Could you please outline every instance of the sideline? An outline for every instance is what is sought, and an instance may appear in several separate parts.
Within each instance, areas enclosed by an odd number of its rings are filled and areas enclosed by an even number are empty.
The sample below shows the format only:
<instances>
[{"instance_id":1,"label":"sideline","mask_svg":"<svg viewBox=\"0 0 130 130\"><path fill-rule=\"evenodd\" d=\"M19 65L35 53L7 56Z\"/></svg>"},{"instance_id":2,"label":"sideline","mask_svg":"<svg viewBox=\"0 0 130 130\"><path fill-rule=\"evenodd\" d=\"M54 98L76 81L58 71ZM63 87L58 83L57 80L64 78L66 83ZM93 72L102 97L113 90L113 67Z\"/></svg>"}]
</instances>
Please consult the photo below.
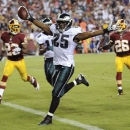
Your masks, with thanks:
<instances>
[{"instance_id":1,"label":"sideline","mask_svg":"<svg viewBox=\"0 0 130 130\"><path fill-rule=\"evenodd\" d=\"M69 124L73 126L79 127L87 130L104 130L95 126L90 126L92 125L85 124L72 120L70 120L65 118L61 118L57 116L55 116L52 118L63 123ZM45 118L46 114L45 112L44 112L29 108L15 104L14 104L7 102L2 101L2 104L6 106L14 108L20 110L31 113L37 115L44 116Z\"/></svg>"}]
</instances>

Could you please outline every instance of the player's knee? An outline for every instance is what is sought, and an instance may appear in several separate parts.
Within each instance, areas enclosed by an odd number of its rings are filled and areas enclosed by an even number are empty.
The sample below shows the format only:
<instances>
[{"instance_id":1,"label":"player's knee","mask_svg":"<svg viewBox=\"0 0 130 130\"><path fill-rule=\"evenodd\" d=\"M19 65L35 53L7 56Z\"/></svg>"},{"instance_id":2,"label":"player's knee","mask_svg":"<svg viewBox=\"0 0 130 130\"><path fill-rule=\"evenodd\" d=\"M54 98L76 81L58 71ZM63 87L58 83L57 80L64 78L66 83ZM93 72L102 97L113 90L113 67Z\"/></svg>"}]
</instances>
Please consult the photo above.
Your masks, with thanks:
<instances>
[{"instance_id":1,"label":"player's knee","mask_svg":"<svg viewBox=\"0 0 130 130\"><path fill-rule=\"evenodd\" d=\"M52 96L55 97L61 98L64 94L65 93L56 93L52 92Z\"/></svg>"},{"instance_id":2,"label":"player's knee","mask_svg":"<svg viewBox=\"0 0 130 130\"><path fill-rule=\"evenodd\" d=\"M61 95L57 95L57 96L52 95L53 99L54 98L60 99L62 96Z\"/></svg>"}]
</instances>

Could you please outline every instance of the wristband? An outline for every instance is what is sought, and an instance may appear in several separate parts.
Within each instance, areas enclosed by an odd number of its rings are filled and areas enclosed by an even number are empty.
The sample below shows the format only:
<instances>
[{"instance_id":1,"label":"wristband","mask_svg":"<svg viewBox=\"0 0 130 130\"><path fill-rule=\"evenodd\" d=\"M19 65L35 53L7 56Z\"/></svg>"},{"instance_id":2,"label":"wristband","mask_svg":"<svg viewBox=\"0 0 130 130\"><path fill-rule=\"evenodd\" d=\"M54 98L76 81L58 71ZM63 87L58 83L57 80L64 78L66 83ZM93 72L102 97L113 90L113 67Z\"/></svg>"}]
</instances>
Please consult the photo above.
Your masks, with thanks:
<instances>
[{"instance_id":1,"label":"wristband","mask_svg":"<svg viewBox=\"0 0 130 130\"><path fill-rule=\"evenodd\" d=\"M35 19L31 16L28 20L33 23Z\"/></svg>"}]
</instances>

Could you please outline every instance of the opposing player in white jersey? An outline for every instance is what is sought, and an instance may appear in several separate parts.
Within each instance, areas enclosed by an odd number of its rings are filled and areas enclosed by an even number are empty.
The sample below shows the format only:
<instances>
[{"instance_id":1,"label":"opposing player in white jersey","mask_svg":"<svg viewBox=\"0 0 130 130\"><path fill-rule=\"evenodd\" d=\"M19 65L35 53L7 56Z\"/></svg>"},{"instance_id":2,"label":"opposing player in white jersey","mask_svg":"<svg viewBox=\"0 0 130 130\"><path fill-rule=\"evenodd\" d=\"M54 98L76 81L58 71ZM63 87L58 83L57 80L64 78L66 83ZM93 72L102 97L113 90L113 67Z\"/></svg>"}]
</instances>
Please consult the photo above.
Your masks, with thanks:
<instances>
[{"instance_id":1,"label":"opposing player in white jersey","mask_svg":"<svg viewBox=\"0 0 130 130\"><path fill-rule=\"evenodd\" d=\"M54 53L52 49L52 42L53 36L47 35L43 32L39 33L36 37L36 41L39 45L39 55L44 55L44 70L47 81L52 85L52 75L54 71L54 67L53 62ZM43 23L49 26L51 26L52 22L49 18L44 18L46 19L42 20Z\"/></svg>"},{"instance_id":2,"label":"opposing player in white jersey","mask_svg":"<svg viewBox=\"0 0 130 130\"><path fill-rule=\"evenodd\" d=\"M23 7L26 9L28 15L25 19L25 16L24 18L20 15L18 16L22 19L31 21L34 24L43 30L46 34L54 36L53 37L53 43L54 59L55 70L52 77L52 84L54 87L52 93L52 100L50 106L49 111L43 121L40 122L39 125L47 125L52 123L52 118L54 113L58 107L58 106L60 102L60 98L72 88L76 85L82 83L88 86L89 84L85 78L82 74L78 75L80 76L72 82L70 83L68 83L69 80L73 74L74 70L74 50L77 44L80 40L84 40L88 38L108 32L111 30L113 30L111 26L105 29L96 31L94 32L82 32L82 29L79 27L72 27L72 20L69 14L64 13L60 15L59 16L55 24L53 24L49 27L35 19L31 16L26 8L27 7ZM20 10L21 6L19 9Z\"/></svg>"}]
</instances>

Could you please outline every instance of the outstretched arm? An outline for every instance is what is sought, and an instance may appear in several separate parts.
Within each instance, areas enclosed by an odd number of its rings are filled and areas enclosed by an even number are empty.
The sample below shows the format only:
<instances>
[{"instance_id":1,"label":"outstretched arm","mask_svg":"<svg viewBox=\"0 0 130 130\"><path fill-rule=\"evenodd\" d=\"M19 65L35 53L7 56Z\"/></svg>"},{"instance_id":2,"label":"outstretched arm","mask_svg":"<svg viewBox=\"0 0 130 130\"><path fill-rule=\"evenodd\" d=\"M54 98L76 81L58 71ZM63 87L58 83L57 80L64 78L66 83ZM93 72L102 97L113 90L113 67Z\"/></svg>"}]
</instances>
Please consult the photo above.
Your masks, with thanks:
<instances>
[{"instance_id":1,"label":"outstretched arm","mask_svg":"<svg viewBox=\"0 0 130 130\"><path fill-rule=\"evenodd\" d=\"M46 25L41 22L37 21L39 20L34 20L32 23L43 30L46 34L51 35L52 35L52 31L51 33L49 26Z\"/></svg>"},{"instance_id":2,"label":"outstretched arm","mask_svg":"<svg viewBox=\"0 0 130 130\"><path fill-rule=\"evenodd\" d=\"M38 27L42 29L46 34L51 35L52 35L52 33L49 27L41 22L40 22L32 17L28 10L25 6L20 6L18 9L18 15L21 19L26 20L28 20Z\"/></svg>"},{"instance_id":3,"label":"outstretched arm","mask_svg":"<svg viewBox=\"0 0 130 130\"><path fill-rule=\"evenodd\" d=\"M78 42L78 41L87 39L91 37L93 37L99 35L100 35L111 32L112 31L116 30L116 26L111 24L113 23L111 21L110 24L106 26L103 26L103 28L104 29L90 32L84 32L77 35L74 39L74 41Z\"/></svg>"},{"instance_id":4,"label":"outstretched arm","mask_svg":"<svg viewBox=\"0 0 130 130\"><path fill-rule=\"evenodd\" d=\"M82 40L89 39L87 38L94 37L95 36L104 34L104 31L102 30L97 30L99 31L89 32L84 32L77 35L74 39L74 41L77 41L75 42Z\"/></svg>"}]
</instances>

